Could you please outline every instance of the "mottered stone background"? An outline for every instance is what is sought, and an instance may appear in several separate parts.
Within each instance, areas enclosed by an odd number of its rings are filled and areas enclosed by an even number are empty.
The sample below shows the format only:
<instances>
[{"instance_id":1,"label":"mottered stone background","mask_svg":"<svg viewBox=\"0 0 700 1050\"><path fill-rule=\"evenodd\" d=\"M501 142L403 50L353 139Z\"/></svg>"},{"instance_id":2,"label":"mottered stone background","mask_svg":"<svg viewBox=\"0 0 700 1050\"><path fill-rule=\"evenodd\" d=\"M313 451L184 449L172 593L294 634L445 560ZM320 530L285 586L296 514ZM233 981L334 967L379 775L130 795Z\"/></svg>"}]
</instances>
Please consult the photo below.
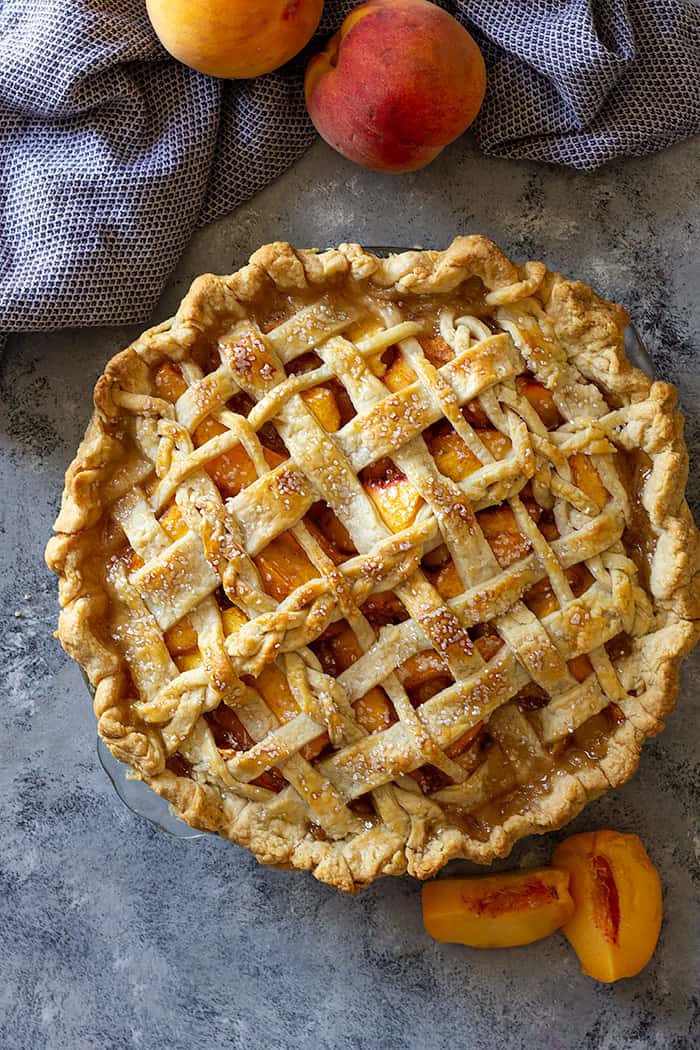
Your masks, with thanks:
<instances>
[{"instance_id":1,"label":"mottered stone background","mask_svg":"<svg viewBox=\"0 0 700 1050\"><path fill-rule=\"evenodd\" d=\"M91 389L106 360L138 333L138 329L114 328L11 337L0 363L2 670L0 753L0 1046L9 1050L249 1048L339 1050L577 1048L685 1050L700 1043L698 865L700 854L698 736L699 653L685 664L680 702L664 734L647 744L638 775L623 789L589 806L570 830L609 827L638 832L660 870L665 890L665 922L655 957L642 976L608 987L581 976L575 956L560 935L524 949L479 952L433 943L422 929L419 884L408 878L382 880L353 900L302 874L263 870L245 851L212 837L175 840L124 809L98 763L90 701L80 676L51 636L56 613L55 585L41 557L59 501L63 475L88 419ZM458 232L488 233L517 259L540 258L629 306L661 374L679 385L691 454L691 503L700 508L700 411L698 139L653 157L620 162L588 177L529 163L484 160L465 138L423 172L399 178L363 172L318 143L291 171L239 211L198 234L165 292L156 318L171 314L195 273L236 269L261 242L279 238L322 247L343 240L442 247ZM511 863L544 862L560 834L519 844Z\"/></svg>"}]
</instances>

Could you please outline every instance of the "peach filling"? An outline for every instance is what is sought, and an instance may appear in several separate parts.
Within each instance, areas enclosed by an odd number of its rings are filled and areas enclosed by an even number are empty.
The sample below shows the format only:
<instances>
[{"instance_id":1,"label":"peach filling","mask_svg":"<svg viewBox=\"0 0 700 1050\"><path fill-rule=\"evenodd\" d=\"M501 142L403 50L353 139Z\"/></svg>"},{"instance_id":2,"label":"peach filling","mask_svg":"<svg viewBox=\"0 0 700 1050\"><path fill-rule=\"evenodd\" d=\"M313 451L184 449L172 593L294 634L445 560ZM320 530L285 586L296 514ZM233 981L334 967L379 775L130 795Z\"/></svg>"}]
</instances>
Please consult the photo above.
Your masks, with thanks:
<instances>
[{"instance_id":1,"label":"peach filling","mask_svg":"<svg viewBox=\"0 0 700 1050\"><path fill-rule=\"evenodd\" d=\"M395 533L409 527L413 522L423 502L418 492L391 460L384 458L361 471L360 479L366 491L386 525Z\"/></svg>"},{"instance_id":2,"label":"peach filling","mask_svg":"<svg viewBox=\"0 0 700 1050\"><path fill-rule=\"evenodd\" d=\"M225 757L232 752L246 751L254 746L254 742L236 714L231 708L222 703L214 710L204 715L214 738L217 747ZM286 782L279 771L272 767L252 782L256 785L277 792L285 786Z\"/></svg>"},{"instance_id":3,"label":"peach filling","mask_svg":"<svg viewBox=\"0 0 700 1050\"><path fill-rule=\"evenodd\" d=\"M255 481L258 476L253 463L243 446L239 444L206 464L205 468L216 484L224 498L233 497ZM187 389L187 385L178 368L169 362L159 366L155 376L155 391L158 396L174 404ZM215 437L227 432L227 427L212 418L206 418L195 430L193 434L194 445L198 447ZM273 468L288 458L279 452L263 445L263 454L269 466Z\"/></svg>"},{"instance_id":4,"label":"peach filling","mask_svg":"<svg viewBox=\"0 0 700 1050\"><path fill-rule=\"evenodd\" d=\"M334 624L312 645L326 673L336 677L353 664L362 654L362 649L353 631L344 620ZM381 731L398 720L392 704L384 690L378 686L371 689L353 704L358 721L369 733Z\"/></svg>"},{"instance_id":5,"label":"peach filling","mask_svg":"<svg viewBox=\"0 0 700 1050\"><path fill-rule=\"evenodd\" d=\"M424 500L393 462L386 458L365 469L360 476L366 491L387 526L396 533L412 525ZM254 559L265 591L281 602L297 587L318 577L318 571L291 532L275 537ZM478 524L503 569L530 552L532 544L520 530L510 506L502 504L477 512ZM415 707L453 683L448 667L436 653L428 649L408 659L396 671ZM444 423L429 429L424 436L440 472L453 480L462 481L483 464L453 429ZM305 515L304 523L335 565L357 553L347 531L329 507L319 502ZM302 392L302 398L325 431L335 432L355 414L352 404L337 379ZM239 445L209 462L205 467L225 497L234 496L256 480L257 473L243 446ZM361 648L348 624L334 625L315 644L327 672L338 675L360 657ZM283 674L272 664L253 683L281 723L300 712ZM381 731L397 720L393 706L383 688L375 687L353 704L359 721L370 732ZM463 413L495 460L503 459L510 451L510 440L494 428L477 399L463 407ZM166 633L166 642L177 664L182 670L200 665L196 634L187 616ZM517 391L524 395L547 427L557 427L562 421L550 391L529 375L517 378ZM589 457L576 454L569 459L574 482L601 508L609 497ZM403 621L407 614L395 596L389 593L372 596L362 609L375 626ZM439 593L446 599L459 595L464 587L448 554L445 560L436 559L427 570ZM154 382L157 395L174 403L188 388L177 366L167 362L158 369ZM540 618L559 608L549 582L545 579L524 594L525 602ZM391 391L416 380L415 373L396 350L383 379ZM534 501L528 485L520 494L528 511L549 541L558 535L555 525ZM420 337L426 357L438 368L453 356L449 345L437 335ZM483 659L490 660L503 643L488 624L471 632ZM480 722L447 747L449 757L458 757L481 742L484 728ZM263 444L263 453L271 469L284 461L286 450L272 427L268 444ZM174 503L161 517L161 525L173 540L183 534L186 528ZM197 446L227 431L223 425L210 418L199 425L192 436ZM581 594L593 579L583 565L577 565L566 572L574 594ZM427 766L413 774L426 791L446 781L440 771ZM524 711L543 704L549 698L534 686L517 699ZM581 682L593 670L586 656L569 661L570 672ZM326 732L304 747L302 754L311 760L329 744ZM294 362L290 372L303 372L320 364L312 353ZM245 729L236 727L232 718L224 715L229 740L245 740ZM250 404L234 404L234 411L246 411ZM273 770L266 786L281 775Z\"/></svg>"}]
</instances>

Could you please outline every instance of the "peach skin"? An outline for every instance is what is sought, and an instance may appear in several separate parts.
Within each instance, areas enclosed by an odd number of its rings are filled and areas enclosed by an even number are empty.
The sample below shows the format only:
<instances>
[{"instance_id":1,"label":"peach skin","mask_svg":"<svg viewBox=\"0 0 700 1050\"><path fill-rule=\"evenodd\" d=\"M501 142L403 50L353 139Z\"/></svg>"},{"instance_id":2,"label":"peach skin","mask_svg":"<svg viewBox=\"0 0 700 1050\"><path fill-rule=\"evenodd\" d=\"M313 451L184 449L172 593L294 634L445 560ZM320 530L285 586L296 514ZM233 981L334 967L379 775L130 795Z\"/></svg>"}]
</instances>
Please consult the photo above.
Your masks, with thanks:
<instances>
[{"instance_id":1,"label":"peach skin","mask_svg":"<svg viewBox=\"0 0 700 1050\"><path fill-rule=\"evenodd\" d=\"M605 830L575 835L563 841L553 854L552 863L570 875L571 892L576 910L562 929L578 956L584 973L602 982L611 982L638 974L650 960L657 943L662 919L662 895L659 875L637 836Z\"/></svg>"},{"instance_id":2,"label":"peach skin","mask_svg":"<svg viewBox=\"0 0 700 1050\"><path fill-rule=\"evenodd\" d=\"M440 879L425 884L422 891L424 925L428 933L437 940L481 948L499 948L525 945L546 937L564 925L572 917L574 906L568 887L568 873L550 868L542 868L466 878Z\"/></svg>"},{"instance_id":3,"label":"peach skin","mask_svg":"<svg viewBox=\"0 0 700 1050\"><path fill-rule=\"evenodd\" d=\"M308 112L319 134L341 154L368 169L396 173L417 170L432 161L445 146L461 135L473 121L483 101L486 79L484 61L474 39L451 15L426 0L370 0L351 11L323 52L310 61L304 81Z\"/></svg>"},{"instance_id":4,"label":"peach skin","mask_svg":"<svg viewBox=\"0 0 700 1050\"><path fill-rule=\"evenodd\" d=\"M230 79L250 78L272 71L288 61L306 45L319 23L323 8L323 0L147 0L147 10L154 29L162 44L171 55L192 68L215 77Z\"/></svg>"}]
</instances>

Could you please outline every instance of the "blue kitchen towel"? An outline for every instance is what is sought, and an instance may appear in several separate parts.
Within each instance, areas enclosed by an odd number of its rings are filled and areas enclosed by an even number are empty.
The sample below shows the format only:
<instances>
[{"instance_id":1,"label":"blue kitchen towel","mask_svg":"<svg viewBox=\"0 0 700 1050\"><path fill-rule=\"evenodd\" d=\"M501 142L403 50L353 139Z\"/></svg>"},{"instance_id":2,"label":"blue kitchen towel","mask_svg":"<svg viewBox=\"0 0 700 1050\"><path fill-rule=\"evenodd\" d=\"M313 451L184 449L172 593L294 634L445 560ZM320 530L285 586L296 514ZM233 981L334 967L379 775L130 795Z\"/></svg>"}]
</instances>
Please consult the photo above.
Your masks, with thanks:
<instances>
[{"instance_id":1,"label":"blue kitchen towel","mask_svg":"<svg viewBox=\"0 0 700 1050\"><path fill-rule=\"evenodd\" d=\"M188 70L165 54L150 28L143 0L0 0L0 332L143 321L149 316L167 278L195 228L235 208L286 169L314 139L305 111L301 83L303 57L277 73L248 82L220 82ZM476 34L490 70L486 101L474 128L479 147L490 155L546 161L589 170L616 156L650 153L700 131L700 8L695 0L445 0L441 3ZM328 0L315 47L337 27L353 0Z\"/></svg>"}]
</instances>

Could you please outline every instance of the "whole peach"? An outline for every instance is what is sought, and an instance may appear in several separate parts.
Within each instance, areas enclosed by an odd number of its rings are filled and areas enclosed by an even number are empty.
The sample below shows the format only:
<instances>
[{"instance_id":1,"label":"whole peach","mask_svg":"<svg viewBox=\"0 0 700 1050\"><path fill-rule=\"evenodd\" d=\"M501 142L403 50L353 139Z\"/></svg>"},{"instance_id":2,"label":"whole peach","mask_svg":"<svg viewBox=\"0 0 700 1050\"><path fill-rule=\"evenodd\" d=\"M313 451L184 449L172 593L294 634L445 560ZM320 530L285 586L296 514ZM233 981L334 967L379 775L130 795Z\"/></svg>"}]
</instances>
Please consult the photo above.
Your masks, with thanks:
<instances>
[{"instance_id":1,"label":"whole peach","mask_svg":"<svg viewBox=\"0 0 700 1050\"><path fill-rule=\"evenodd\" d=\"M233 79L254 77L278 68L301 50L311 37L319 22L323 8L323 0L147 0L147 10L154 29L164 47L177 59L198 71L217 77Z\"/></svg>"},{"instance_id":2,"label":"whole peach","mask_svg":"<svg viewBox=\"0 0 700 1050\"><path fill-rule=\"evenodd\" d=\"M305 93L309 114L320 135L338 152L368 169L390 172L404 172L419 169L435 158L443 148L464 132L479 111L485 92L486 73L482 56L473 38L451 15L426 0L370 0L351 11L324 51L312 59L305 74Z\"/></svg>"}]
</instances>

